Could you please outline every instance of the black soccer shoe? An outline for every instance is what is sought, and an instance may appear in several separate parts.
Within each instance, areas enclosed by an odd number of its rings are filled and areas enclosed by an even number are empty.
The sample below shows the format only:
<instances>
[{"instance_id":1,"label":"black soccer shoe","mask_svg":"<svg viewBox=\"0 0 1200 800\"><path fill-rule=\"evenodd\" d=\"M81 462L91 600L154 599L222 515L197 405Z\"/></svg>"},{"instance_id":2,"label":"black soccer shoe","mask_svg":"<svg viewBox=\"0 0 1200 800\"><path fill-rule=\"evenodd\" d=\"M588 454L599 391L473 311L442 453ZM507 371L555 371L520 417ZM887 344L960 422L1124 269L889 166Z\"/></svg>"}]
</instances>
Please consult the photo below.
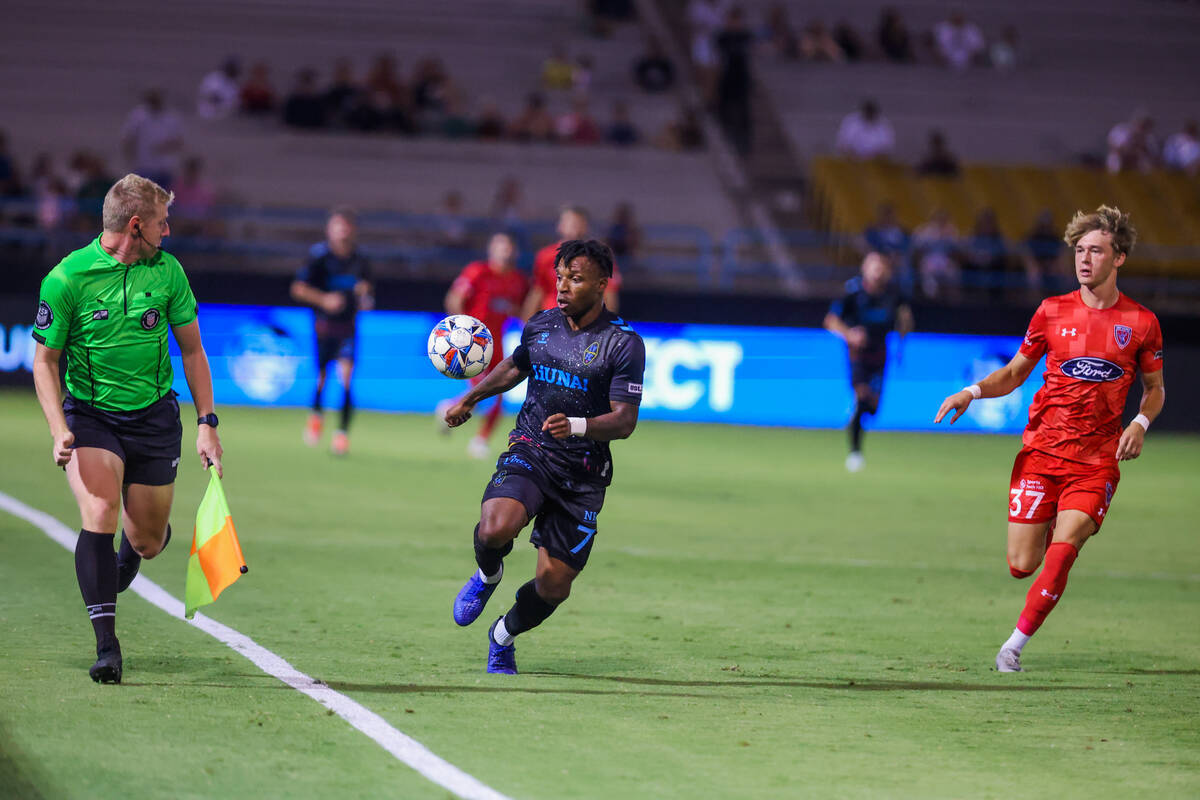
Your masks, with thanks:
<instances>
[{"instance_id":1,"label":"black soccer shoe","mask_svg":"<svg viewBox=\"0 0 1200 800\"><path fill-rule=\"evenodd\" d=\"M103 648L98 645L97 650L97 660L88 672L94 682L120 684L122 677L123 662L119 642L114 636L110 644Z\"/></svg>"}]
</instances>

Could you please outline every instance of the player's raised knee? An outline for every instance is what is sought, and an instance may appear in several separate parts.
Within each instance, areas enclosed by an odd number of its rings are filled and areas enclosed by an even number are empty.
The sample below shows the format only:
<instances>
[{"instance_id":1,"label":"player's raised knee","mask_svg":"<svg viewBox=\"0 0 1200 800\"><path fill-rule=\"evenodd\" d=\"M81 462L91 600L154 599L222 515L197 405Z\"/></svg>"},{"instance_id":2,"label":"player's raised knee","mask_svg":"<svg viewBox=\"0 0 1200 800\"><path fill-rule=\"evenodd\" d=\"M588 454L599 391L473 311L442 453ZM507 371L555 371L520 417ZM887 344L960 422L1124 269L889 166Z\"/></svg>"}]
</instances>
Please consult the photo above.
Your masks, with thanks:
<instances>
[{"instance_id":1,"label":"player's raised knee","mask_svg":"<svg viewBox=\"0 0 1200 800\"><path fill-rule=\"evenodd\" d=\"M1031 554L1009 553L1007 558L1010 573L1014 578L1021 579L1027 578L1035 572L1041 563L1041 557Z\"/></svg>"}]
</instances>

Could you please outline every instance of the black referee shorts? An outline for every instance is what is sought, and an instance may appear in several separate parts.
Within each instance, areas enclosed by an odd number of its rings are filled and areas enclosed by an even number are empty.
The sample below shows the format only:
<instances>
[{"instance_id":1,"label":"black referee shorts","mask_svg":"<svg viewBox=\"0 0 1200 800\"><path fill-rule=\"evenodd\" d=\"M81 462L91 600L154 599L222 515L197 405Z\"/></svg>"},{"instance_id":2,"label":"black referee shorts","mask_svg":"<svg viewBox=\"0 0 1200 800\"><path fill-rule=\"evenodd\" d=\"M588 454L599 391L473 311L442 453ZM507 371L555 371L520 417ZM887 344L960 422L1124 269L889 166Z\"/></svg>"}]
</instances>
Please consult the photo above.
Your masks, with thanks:
<instances>
[{"instance_id":1,"label":"black referee shorts","mask_svg":"<svg viewBox=\"0 0 1200 800\"><path fill-rule=\"evenodd\" d=\"M108 450L118 455L125 464L123 483L156 486L174 484L181 453L182 427L176 393L172 390L150 406L132 411L110 411L94 407L68 394L62 404L68 426L75 437L73 448L92 447Z\"/></svg>"}]
</instances>

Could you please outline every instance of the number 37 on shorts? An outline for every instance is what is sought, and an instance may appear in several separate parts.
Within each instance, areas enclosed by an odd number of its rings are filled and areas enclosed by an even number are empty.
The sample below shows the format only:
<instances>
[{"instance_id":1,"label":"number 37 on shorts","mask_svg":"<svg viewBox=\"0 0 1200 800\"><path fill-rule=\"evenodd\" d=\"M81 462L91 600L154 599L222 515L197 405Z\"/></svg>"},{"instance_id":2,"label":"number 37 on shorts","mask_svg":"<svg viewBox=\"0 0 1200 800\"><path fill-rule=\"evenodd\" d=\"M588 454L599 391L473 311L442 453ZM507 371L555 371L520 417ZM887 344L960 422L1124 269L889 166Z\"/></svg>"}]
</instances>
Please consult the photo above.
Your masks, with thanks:
<instances>
[{"instance_id":1,"label":"number 37 on shorts","mask_svg":"<svg viewBox=\"0 0 1200 800\"><path fill-rule=\"evenodd\" d=\"M1049 522L1060 510L1081 510L1094 520L1098 526L1103 522L1121 475L1115 466L1082 464L1058 459L1043 453L1024 449L1018 455L1012 471L1010 486L1009 521L1014 523L1035 524Z\"/></svg>"}]
</instances>

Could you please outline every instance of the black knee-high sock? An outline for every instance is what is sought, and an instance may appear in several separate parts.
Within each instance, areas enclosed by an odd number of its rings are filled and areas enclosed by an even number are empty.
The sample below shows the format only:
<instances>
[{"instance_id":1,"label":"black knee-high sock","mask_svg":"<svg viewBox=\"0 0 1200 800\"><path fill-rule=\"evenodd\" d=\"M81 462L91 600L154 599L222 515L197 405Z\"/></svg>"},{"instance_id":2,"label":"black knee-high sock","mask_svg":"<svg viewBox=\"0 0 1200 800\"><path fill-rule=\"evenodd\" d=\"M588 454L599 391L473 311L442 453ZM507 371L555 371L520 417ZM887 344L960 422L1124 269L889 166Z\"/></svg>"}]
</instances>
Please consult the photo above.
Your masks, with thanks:
<instances>
[{"instance_id":1,"label":"black knee-high sock","mask_svg":"<svg viewBox=\"0 0 1200 800\"><path fill-rule=\"evenodd\" d=\"M542 598L536 591L535 581L531 580L519 588L516 594L516 601L504 617L504 629L513 636L537 627L555 611L557 604L551 603Z\"/></svg>"},{"instance_id":2,"label":"black knee-high sock","mask_svg":"<svg viewBox=\"0 0 1200 800\"><path fill-rule=\"evenodd\" d=\"M115 615L118 576L116 557L113 547L113 533L99 533L81 529L75 551L75 562L78 584L96 635L98 650L108 646L115 638Z\"/></svg>"},{"instance_id":3,"label":"black knee-high sock","mask_svg":"<svg viewBox=\"0 0 1200 800\"><path fill-rule=\"evenodd\" d=\"M311 409L313 413L320 414L323 412L323 408L321 398L323 387L324 386L319 383L314 393Z\"/></svg>"},{"instance_id":4,"label":"black knee-high sock","mask_svg":"<svg viewBox=\"0 0 1200 800\"><path fill-rule=\"evenodd\" d=\"M512 540L500 548L491 548L481 541L478 534L479 526L477 525L474 531L473 538L476 561L479 568L485 576L494 576L501 568L503 559L513 550Z\"/></svg>"},{"instance_id":5,"label":"black knee-high sock","mask_svg":"<svg viewBox=\"0 0 1200 800\"><path fill-rule=\"evenodd\" d=\"M857 403L849 426L850 448L852 452L861 452L862 425L862 419L864 412L862 404Z\"/></svg>"},{"instance_id":6,"label":"black knee-high sock","mask_svg":"<svg viewBox=\"0 0 1200 800\"><path fill-rule=\"evenodd\" d=\"M340 430L344 432L348 431L350 421L353 410L353 404L351 388L346 386L344 392L343 404L341 410L341 415Z\"/></svg>"}]
</instances>

